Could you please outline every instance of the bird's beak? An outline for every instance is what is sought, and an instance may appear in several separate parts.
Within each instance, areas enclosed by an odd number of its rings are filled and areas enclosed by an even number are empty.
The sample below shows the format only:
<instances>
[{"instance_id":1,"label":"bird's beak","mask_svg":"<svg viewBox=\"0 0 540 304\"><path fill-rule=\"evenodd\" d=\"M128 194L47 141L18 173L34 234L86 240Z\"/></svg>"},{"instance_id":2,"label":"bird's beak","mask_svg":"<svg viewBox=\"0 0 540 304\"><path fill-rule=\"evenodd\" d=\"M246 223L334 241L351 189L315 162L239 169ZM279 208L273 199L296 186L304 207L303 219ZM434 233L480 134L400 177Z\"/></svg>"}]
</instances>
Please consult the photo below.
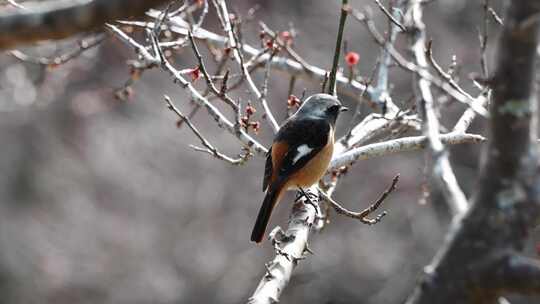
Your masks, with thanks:
<instances>
[{"instance_id":1,"label":"bird's beak","mask_svg":"<svg viewBox=\"0 0 540 304\"><path fill-rule=\"evenodd\" d=\"M345 112L349 110L348 107L342 106L340 108L340 112Z\"/></svg>"}]
</instances>

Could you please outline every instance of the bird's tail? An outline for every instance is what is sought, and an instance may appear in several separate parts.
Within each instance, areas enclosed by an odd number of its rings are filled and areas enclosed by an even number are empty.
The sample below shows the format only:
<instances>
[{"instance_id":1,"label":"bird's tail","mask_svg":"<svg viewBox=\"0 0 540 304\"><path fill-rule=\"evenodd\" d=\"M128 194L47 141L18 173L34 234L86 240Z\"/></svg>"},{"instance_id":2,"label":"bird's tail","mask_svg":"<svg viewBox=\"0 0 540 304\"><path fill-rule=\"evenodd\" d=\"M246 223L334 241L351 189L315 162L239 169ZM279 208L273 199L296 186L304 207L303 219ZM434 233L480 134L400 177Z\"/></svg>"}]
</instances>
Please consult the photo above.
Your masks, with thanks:
<instances>
[{"instance_id":1,"label":"bird's tail","mask_svg":"<svg viewBox=\"0 0 540 304\"><path fill-rule=\"evenodd\" d=\"M265 232L272 212L279 200L283 191L283 183L274 183L270 185L270 186L266 194L260 209L254 226L252 232L251 237L251 241L258 243L262 241Z\"/></svg>"}]
</instances>

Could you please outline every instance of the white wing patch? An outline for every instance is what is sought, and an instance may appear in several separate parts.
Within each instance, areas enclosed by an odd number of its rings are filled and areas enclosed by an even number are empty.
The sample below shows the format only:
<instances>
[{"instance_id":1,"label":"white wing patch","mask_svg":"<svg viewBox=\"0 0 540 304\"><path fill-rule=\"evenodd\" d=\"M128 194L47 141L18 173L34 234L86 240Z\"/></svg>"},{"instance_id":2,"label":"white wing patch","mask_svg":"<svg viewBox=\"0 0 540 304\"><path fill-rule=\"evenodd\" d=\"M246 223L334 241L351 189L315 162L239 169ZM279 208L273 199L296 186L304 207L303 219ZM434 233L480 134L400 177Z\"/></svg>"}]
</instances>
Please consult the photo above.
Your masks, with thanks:
<instances>
[{"instance_id":1,"label":"white wing patch","mask_svg":"<svg viewBox=\"0 0 540 304\"><path fill-rule=\"evenodd\" d=\"M293 164L294 164L300 159L310 153L313 149L314 148L310 148L307 144L304 144L297 147L297 153L293 159Z\"/></svg>"}]
</instances>

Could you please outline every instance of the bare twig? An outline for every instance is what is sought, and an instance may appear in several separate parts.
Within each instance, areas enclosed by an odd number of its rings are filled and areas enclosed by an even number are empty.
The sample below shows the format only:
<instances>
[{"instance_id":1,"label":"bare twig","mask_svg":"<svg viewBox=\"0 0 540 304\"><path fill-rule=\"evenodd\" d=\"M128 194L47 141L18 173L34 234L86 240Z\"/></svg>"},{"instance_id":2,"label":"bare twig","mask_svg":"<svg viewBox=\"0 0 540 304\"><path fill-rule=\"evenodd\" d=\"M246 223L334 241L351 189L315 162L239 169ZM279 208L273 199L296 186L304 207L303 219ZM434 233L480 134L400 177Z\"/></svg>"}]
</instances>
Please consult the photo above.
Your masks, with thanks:
<instances>
[{"instance_id":1,"label":"bare twig","mask_svg":"<svg viewBox=\"0 0 540 304\"><path fill-rule=\"evenodd\" d=\"M482 30L479 35L480 45L480 63L482 71L482 75L483 79L487 80L489 74L488 70L486 53L488 40L489 19L488 17L490 13L489 10L490 6L489 4L489 0L483 0L483 7L484 13L482 25Z\"/></svg>"},{"instance_id":2,"label":"bare twig","mask_svg":"<svg viewBox=\"0 0 540 304\"><path fill-rule=\"evenodd\" d=\"M463 94L464 90L457 90L445 80L434 76L425 67L421 67L414 63L409 61L402 55L391 45L388 46L388 51L392 58L398 66L413 73L419 77L428 81L443 91L454 99L469 106L479 114L485 117L489 116L485 108L480 107L476 101L476 99L469 94ZM373 22L368 15L353 9L350 14L357 20L365 25L372 36L375 42L382 46L385 46L385 40L376 28Z\"/></svg>"},{"instance_id":3,"label":"bare twig","mask_svg":"<svg viewBox=\"0 0 540 304\"><path fill-rule=\"evenodd\" d=\"M208 0L203 0L203 9L199 17L199 20L193 25L193 29L197 29L197 28L201 27L201 26L205 19L209 10Z\"/></svg>"},{"instance_id":4,"label":"bare twig","mask_svg":"<svg viewBox=\"0 0 540 304\"><path fill-rule=\"evenodd\" d=\"M199 68L203 75L207 83L208 88L217 96L221 99L235 111L238 109L238 104L227 95L226 91L218 90L208 72L205 65L201 55L191 33L192 32L188 32L188 37L199 64Z\"/></svg>"},{"instance_id":5,"label":"bare twig","mask_svg":"<svg viewBox=\"0 0 540 304\"><path fill-rule=\"evenodd\" d=\"M477 114L473 109L469 108L465 110L463 114L456 123L453 129L454 132L466 132L469 127L472 123ZM486 92L486 97L478 100L479 105L483 107L487 105L488 99L489 101L490 92Z\"/></svg>"},{"instance_id":6,"label":"bare twig","mask_svg":"<svg viewBox=\"0 0 540 304\"><path fill-rule=\"evenodd\" d=\"M467 208L467 200L457 181L439 135L439 124L435 109L434 100L431 90L431 82L425 78L417 77L417 89L419 93L419 108L422 112L424 120L424 134L428 139L431 152L431 158L433 161L431 174L436 178L437 185L443 193L446 201L454 213L457 214L464 212ZM422 6L419 0L411 0L408 5L408 9L406 14L406 18L409 27L415 29L411 34L411 47L415 57L417 65L423 69L427 69L428 63L427 55L430 54L430 47L426 51L425 26L422 20Z\"/></svg>"},{"instance_id":7,"label":"bare twig","mask_svg":"<svg viewBox=\"0 0 540 304\"><path fill-rule=\"evenodd\" d=\"M399 117L400 110L393 102L389 93L388 81L389 77L389 72L391 61L390 50L396 38L398 26L390 22L390 32L387 41L383 44L380 58L376 67L378 67L377 80L377 85L373 87L372 101L382 106L382 117L375 114L370 114L361 122L355 126L351 125L349 130L345 136L339 140L335 150L337 156L344 150L362 143L378 133L382 133L385 129L391 125L393 120ZM365 94L367 89L375 76L375 69L366 84L366 89L361 94ZM358 114L358 109L352 117L351 124ZM395 10L395 18L399 18L398 10ZM376 118L383 118L379 120Z\"/></svg>"},{"instance_id":8,"label":"bare twig","mask_svg":"<svg viewBox=\"0 0 540 304\"><path fill-rule=\"evenodd\" d=\"M110 29L127 44L132 47L143 57L145 61L159 66L173 76L174 80L190 93L192 100L206 109L208 114L214 119L219 127L223 128L238 138L243 145L247 148L253 149L258 154L264 156L266 155L267 149L257 141L249 135L242 129L237 127L237 123L233 123L227 118L212 104L194 88L192 84L183 77L181 71L176 70L162 54L156 57L149 53L148 50L126 34L114 25L108 25L109 30Z\"/></svg>"},{"instance_id":9,"label":"bare twig","mask_svg":"<svg viewBox=\"0 0 540 304\"><path fill-rule=\"evenodd\" d=\"M216 0L217 4L219 5L218 9L223 17L223 26L228 38L229 47L233 50L233 56L237 62L240 66L241 70L250 90L261 103L265 111L265 116L266 118L275 134L279 129L279 125L273 115L267 104L266 98L259 90L256 86L252 79L247 67L244 63L242 51L243 47L239 43L238 38L235 34L231 25L230 18L225 0Z\"/></svg>"},{"instance_id":10,"label":"bare twig","mask_svg":"<svg viewBox=\"0 0 540 304\"><path fill-rule=\"evenodd\" d=\"M432 51L432 44L429 40L426 50L426 55L431 65L435 70L440 77L444 79L453 87L457 90L461 92L467 94L462 89L455 81L450 74L446 73L434 59ZM461 132L465 132L473 121L477 114L472 108L468 108L461 117L456 124L453 130ZM485 93L476 98L474 102L476 104L480 107L485 107L488 101L489 92L485 92Z\"/></svg>"},{"instance_id":11,"label":"bare twig","mask_svg":"<svg viewBox=\"0 0 540 304\"><path fill-rule=\"evenodd\" d=\"M501 26L505 25L504 24L503 20L492 7L489 7L488 10L490 14L495 21L497 23Z\"/></svg>"},{"instance_id":12,"label":"bare twig","mask_svg":"<svg viewBox=\"0 0 540 304\"><path fill-rule=\"evenodd\" d=\"M71 49L64 53L51 58L43 57L36 57L28 55L18 50L13 50L9 52L12 56L18 59L25 62L49 66L56 66L61 65L77 57L87 50L99 45L106 39L106 35L102 34L97 34L97 35L78 41L76 48Z\"/></svg>"},{"instance_id":13,"label":"bare twig","mask_svg":"<svg viewBox=\"0 0 540 304\"><path fill-rule=\"evenodd\" d=\"M394 191L399 180L399 174L394 177L392 182L389 188L372 204L367 208L360 212L356 212L350 211L343 207L338 203L329 195L321 190L321 195L323 199L330 203L331 207L339 214L356 219L365 224L372 225L380 222L387 213L386 211L382 212L372 219L366 218L371 214L378 209L390 193Z\"/></svg>"},{"instance_id":14,"label":"bare twig","mask_svg":"<svg viewBox=\"0 0 540 304\"><path fill-rule=\"evenodd\" d=\"M349 11L348 0L342 0L341 13L339 21L339 26L337 36L336 43L333 60L331 71L329 77L327 92L332 95L337 95L336 90L336 83L339 60L341 53L341 48L343 37L343 33L345 26L346 19Z\"/></svg>"},{"instance_id":15,"label":"bare twig","mask_svg":"<svg viewBox=\"0 0 540 304\"><path fill-rule=\"evenodd\" d=\"M376 4L379 8L388 18L391 22L399 28L402 32L406 32L408 30L391 14L386 8L380 1L381 0L374 0Z\"/></svg>"},{"instance_id":16,"label":"bare twig","mask_svg":"<svg viewBox=\"0 0 540 304\"><path fill-rule=\"evenodd\" d=\"M239 158L234 159L218 151L198 130L193 124L189 118L189 117L184 115L173 103L169 96L165 95L164 94L164 98L167 104L168 108L172 111L180 118L182 122L188 125L188 126L201 142L201 144L206 148L195 147L197 146L190 145L194 150L202 152L207 153L218 159L222 160L234 165L241 165L246 163L249 158L250 154L248 153Z\"/></svg>"},{"instance_id":17,"label":"bare twig","mask_svg":"<svg viewBox=\"0 0 540 304\"><path fill-rule=\"evenodd\" d=\"M324 81L327 71L321 68L312 65L299 63L296 59L290 59L278 56L274 56L270 62L268 60L270 56L267 51L257 49L247 44L243 43L242 48L245 53L250 55L259 57L254 63L254 65L263 64L268 61L271 65L273 69L286 73L290 76L294 76L300 79L321 83ZM368 87L367 90L365 85L355 80L349 81L347 77L341 73L337 73L337 86L341 93L345 94L357 99L361 96L363 91L366 90L365 95L372 100L372 88ZM198 40L208 41L220 47L227 47L227 38L201 28L193 31L194 38ZM187 36L189 24L179 17L173 17L168 20L171 31L181 35ZM123 24L146 28L152 28L153 22L122 21L119 23ZM154 18L158 18L159 12L155 10L151 10L147 14Z\"/></svg>"},{"instance_id":18,"label":"bare twig","mask_svg":"<svg viewBox=\"0 0 540 304\"><path fill-rule=\"evenodd\" d=\"M259 22L259 23L263 31L266 33L279 44L279 46L285 49L286 53L303 67L305 71L310 71L313 67L304 59L292 48L290 44L283 41L281 41L280 37L273 31L263 22Z\"/></svg>"}]
</instances>

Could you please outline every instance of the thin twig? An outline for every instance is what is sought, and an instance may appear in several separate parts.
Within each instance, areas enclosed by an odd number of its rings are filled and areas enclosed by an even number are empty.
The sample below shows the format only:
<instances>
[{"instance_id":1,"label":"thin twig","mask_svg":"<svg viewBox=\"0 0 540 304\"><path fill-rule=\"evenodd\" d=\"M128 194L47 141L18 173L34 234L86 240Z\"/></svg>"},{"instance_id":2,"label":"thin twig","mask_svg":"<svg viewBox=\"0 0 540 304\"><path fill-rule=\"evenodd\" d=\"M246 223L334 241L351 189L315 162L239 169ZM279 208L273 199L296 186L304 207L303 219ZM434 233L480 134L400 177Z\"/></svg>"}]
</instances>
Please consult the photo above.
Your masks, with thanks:
<instances>
[{"instance_id":1,"label":"thin twig","mask_svg":"<svg viewBox=\"0 0 540 304\"><path fill-rule=\"evenodd\" d=\"M290 44L285 42L280 39L279 35L270 29L265 23L261 21L259 24L261 27L263 32L267 34L278 43L278 44L281 48L285 49L286 52L290 57L301 65L305 71L310 71L313 67L292 48Z\"/></svg>"},{"instance_id":2,"label":"thin twig","mask_svg":"<svg viewBox=\"0 0 540 304\"><path fill-rule=\"evenodd\" d=\"M227 32L229 45L233 52L233 56L239 65L244 77L248 84L248 87L250 90L261 103L265 109L266 118L275 134L279 129L279 125L276 120L273 114L269 108L266 99L256 86L252 79L250 74L244 61L242 52L243 46L239 42L239 40L233 29L231 25L230 16L227 8L226 1L222 0L217 0L218 7L223 17L224 27L224 31Z\"/></svg>"},{"instance_id":3,"label":"thin twig","mask_svg":"<svg viewBox=\"0 0 540 304\"><path fill-rule=\"evenodd\" d=\"M238 108L238 104L228 96L226 92L217 89L207 70L202 57L195 42L191 31L189 31L188 34L189 41L191 42L192 48L194 52L199 64L199 68L203 75L203 76L207 83L208 88L217 96L230 106L235 112Z\"/></svg>"},{"instance_id":4,"label":"thin twig","mask_svg":"<svg viewBox=\"0 0 540 304\"><path fill-rule=\"evenodd\" d=\"M294 59L290 59L278 56L274 56L273 60L270 62L275 70L280 71L292 76L306 80L320 83L324 81L327 71L314 65L303 65ZM349 82L348 78L341 73L337 74L337 85L341 93L345 94L353 98L358 99L361 94L366 88L363 84L355 80ZM220 47L227 47L227 38L201 28L193 32L194 39L210 42ZM252 56L256 56L260 54L258 59L253 63L255 66L267 62L270 55L268 51L260 50L244 43L242 46L244 52ZM168 23L171 25L170 30L176 34L187 36L189 24L179 17L169 18ZM145 28L152 27L153 22L125 21L118 21L122 24ZM149 10L148 15L154 18L158 18L159 12L155 10ZM366 95L372 100L372 88L367 88Z\"/></svg>"},{"instance_id":5,"label":"thin twig","mask_svg":"<svg viewBox=\"0 0 540 304\"><path fill-rule=\"evenodd\" d=\"M331 207L339 214L356 219L365 224L373 225L381 221L384 216L387 215L387 211L382 212L372 219L366 218L371 214L378 209L391 192L392 193L396 188L397 183L399 180L399 174L394 177L392 182L389 188L387 188L377 200L367 208L360 212L356 212L350 211L343 207L327 194L321 191L322 198L329 202Z\"/></svg>"},{"instance_id":6,"label":"thin twig","mask_svg":"<svg viewBox=\"0 0 540 304\"><path fill-rule=\"evenodd\" d=\"M455 88L459 91L464 93L464 92L455 81L451 75L443 70L433 57L432 46L432 41L429 41L426 50L426 55L431 65L435 70L439 76L447 81L451 86ZM471 108L467 108L461 117L458 121L452 131L467 132L466 131L474 119L477 115L476 111ZM485 92L485 93L476 98L474 102L476 104L480 107L485 107L488 101L489 92Z\"/></svg>"},{"instance_id":7,"label":"thin twig","mask_svg":"<svg viewBox=\"0 0 540 304\"><path fill-rule=\"evenodd\" d=\"M70 49L63 54L57 55L51 58L43 57L36 57L28 55L18 50L9 51L9 54L18 59L25 62L34 64L38 64L48 66L57 66L66 63L82 54L83 52L99 45L107 38L106 35L100 33L94 36L80 40L77 44L77 48Z\"/></svg>"},{"instance_id":8,"label":"thin twig","mask_svg":"<svg viewBox=\"0 0 540 304\"><path fill-rule=\"evenodd\" d=\"M27 8L24 6L18 3L14 0L6 0L9 4L17 8L26 10Z\"/></svg>"},{"instance_id":9,"label":"thin twig","mask_svg":"<svg viewBox=\"0 0 540 304\"><path fill-rule=\"evenodd\" d=\"M479 35L480 45L480 62L482 73L483 80L487 80L489 75L487 63L487 57L486 53L488 40L489 20L488 16L490 15L489 10L490 6L489 4L489 0L483 0L483 9L484 13L482 25L482 30Z\"/></svg>"},{"instance_id":10,"label":"thin twig","mask_svg":"<svg viewBox=\"0 0 540 304\"><path fill-rule=\"evenodd\" d=\"M207 153L211 155L220 160L222 160L234 165L241 165L246 163L249 158L250 154L248 153L241 157L235 159L228 156L218 151L198 130L193 124L189 118L189 117L184 115L173 103L169 96L165 95L164 94L164 98L167 104L168 108L172 111L180 118L182 122L188 125L188 126L201 142L201 144L206 148L195 147L197 146L190 145L194 150Z\"/></svg>"},{"instance_id":11,"label":"thin twig","mask_svg":"<svg viewBox=\"0 0 540 304\"><path fill-rule=\"evenodd\" d=\"M463 89L458 85L451 75L445 72L435 60L433 57L432 46L432 41L430 40L427 44L425 50L425 56L428 58L429 62L435 70L439 76L459 92L465 96L467 96L475 101L472 102L480 103L484 96L480 95L479 97L475 98L471 96Z\"/></svg>"},{"instance_id":12,"label":"thin twig","mask_svg":"<svg viewBox=\"0 0 540 304\"><path fill-rule=\"evenodd\" d=\"M489 115L486 109L483 108L478 105L477 99L468 94L463 94L464 90L457 90L445 80L432 75L425 67L421 67L414 63L408 60L398 51L391 45L388 46L388 51L397 65L402 68L413 73L419 77L425 79L442 90L454 99L469 106L479 114L485 117ZM369 16L369 15L353 9L350 14L357 20L365 25L375 42L382 46L385 46L385 40L376 28L374 23Z\"/></svg>"},{"instance_id":13,"label":"thin twig","mask_svg":"<svg viewBox=\"0 0 540 304\"><path fill-rule=\"evenodd\" d=\"M342 0L341 13L339 22L339 26L337 36L336 43L333 60L331 71L329 77L329 81L327 90L328 94L335 95L337 94L336 90L337 72L339 63L339 59L341 54L341 48L346 19L348 14L349 9L348 0Z\"/></svg>"},{"instance_id":14,"label":"thin twig","mask_svg":"<svg viewBox=\"0 0 540 304\"><path fill-rule=\"evenodd\" d=\"M182 73L173 67L167 59L161 53L157 58L150 54L146 48L130 37L117 27L113 25L106 25L110 29L127 44L135 49L138 54L142 56L144 61L160 66L164 70L170 73L178 84L183 88L187 90L193 101L202 106L206 109L208 114L214 119L218 126L226 130L237 138L246 148L253 149L253 151L262 156L266 155L267 149L261 144L242 129L237 127L238 123L233 123L220 112L220 111L195 89L193 85L183 77Z\"/></svg>"},{"instance_id":15,"label":"thin twig","mask_svg":"<svg viewBox=\"0 0 540 304\"><path fill-rule=\"evenodd\" d=\"M392 15L380 1L381 0L374 0L377 5L381 11L385 14L392 23L398 27L399 27L402 32L406 32L408 30Z\"/></svg>"}]
</instances>

